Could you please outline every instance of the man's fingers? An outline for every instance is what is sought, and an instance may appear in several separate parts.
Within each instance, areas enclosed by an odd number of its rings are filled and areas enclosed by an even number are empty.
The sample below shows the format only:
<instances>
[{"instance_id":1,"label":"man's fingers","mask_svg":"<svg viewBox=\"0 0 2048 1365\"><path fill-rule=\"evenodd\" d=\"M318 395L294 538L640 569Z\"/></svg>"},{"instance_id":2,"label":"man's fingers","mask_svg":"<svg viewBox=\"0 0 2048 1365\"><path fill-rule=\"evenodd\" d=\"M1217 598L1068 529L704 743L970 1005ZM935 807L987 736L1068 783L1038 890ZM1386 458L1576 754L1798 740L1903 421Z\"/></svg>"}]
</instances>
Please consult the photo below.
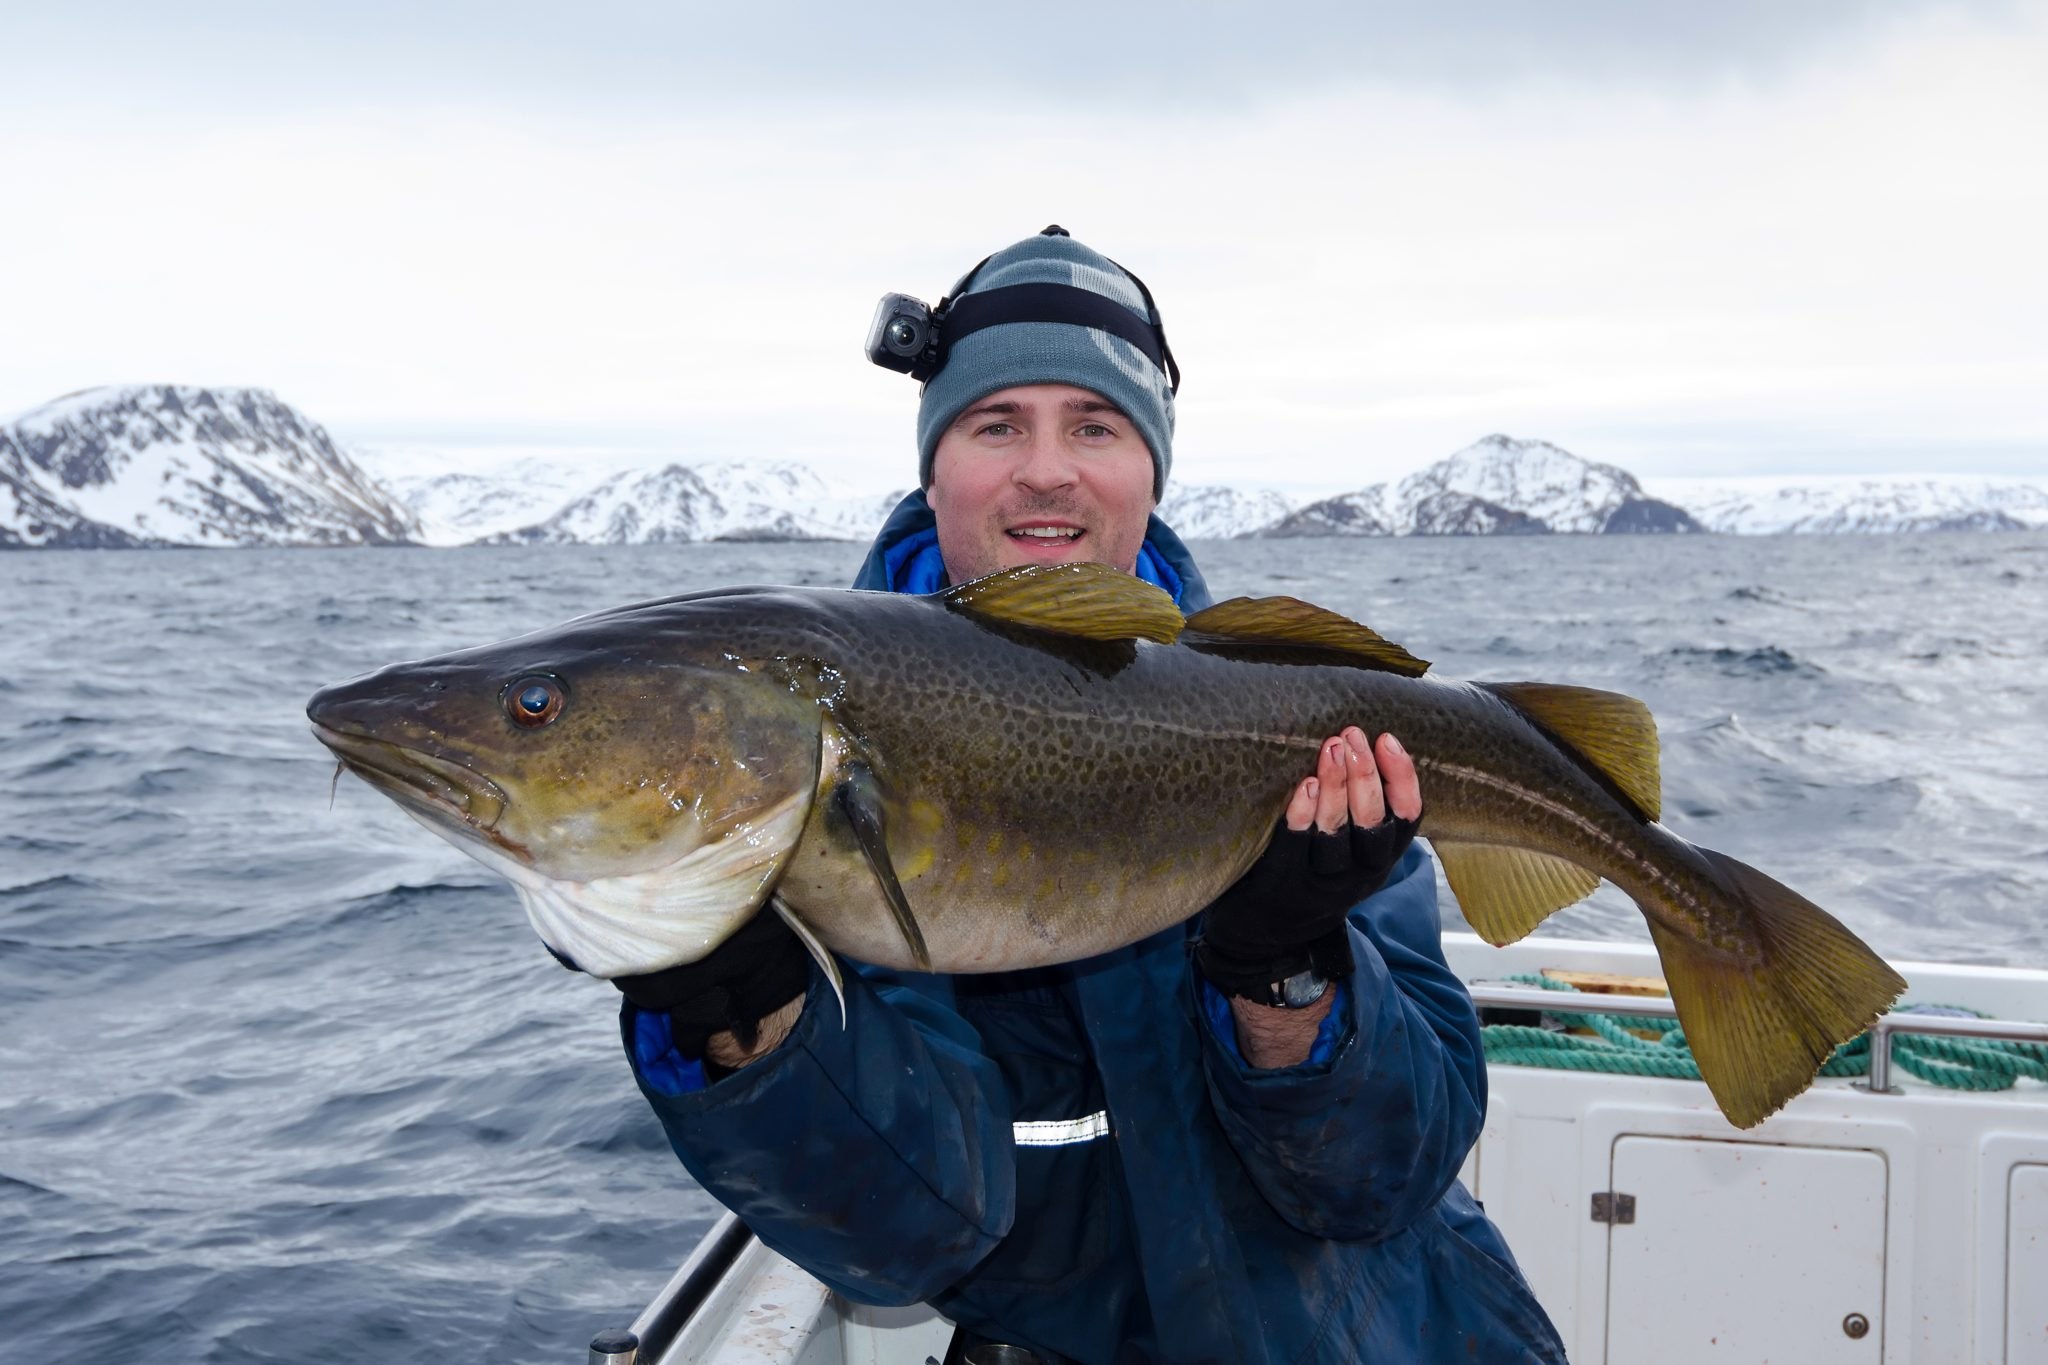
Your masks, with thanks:
<instances>
[{"instance_id":1,"label":"man's fingers","mask_svg":"<svg viewBox=\"0 0 2048 1365\"><path fill-rule=\"evenodd\" d=\"M1418 778L1413 760L1396 738L1390 734L1382 734L1376 743L1377 768L1385 786L1385 799L1395 815L1404 820L1419 820L1422 810L1422 800Z\"/></svg>"},{"instance_id":2,"label":"man's fingers","mask_svg":"<svg viewBox=\"0 0 2048 1365\"><path fill-rule=\"evenodd\" d=\"M1340 736L1325 741L1319 756L1317 774L1318 792L1315 805L1315 825L1325 833L1336 833L1345 827L1348 817L1348 761L1345 740Z\"/></svg>"},{"instance_id":3,"label":"man's fingers","mask_svg":"<svg viewBox=\"0 0 2048 1365\"><path fill-rule=\"evenodd\" d=\"M1300 833L1312 825L1326 833L1338 833L1349 823L1365 830L1379 826L1390 811L1405 819L1418 819L1421 809L1419 781L1411 758L1392 735L1382 735L1375 744L1358 727L1349 727L1340 735L1326 740L1318 753L1316 774L1296 786L1284 813L1287 828Z\"/></svg>"},{"instance_id":4,"label":"man's fingers","mask_svg":"<svg viewBox=\"0 0 2048 1365\"><path fill-rule=\"evenodd\" d=\"M1382 789L1382 778L1375 764L1372 745L1363 732L1356 727L1349 727L1342 734L1350 755L1348 793L1348 803L1351 822L1361 829L1374 828L1385 820L1385 806Z\"/></svg>"},{"instance_id":5,"label":"man's fingers","mask_svg":"<svg viewBox=\"0 0 2048 1365\"><path fill-rule=\"evenodd\" d=\"M1309 777L1297 785L1285 811L1285 821L1287 829L1297 832L1307 831L1314 818L1319 786L1317 778Z\"/></svg>"}]
</instances>

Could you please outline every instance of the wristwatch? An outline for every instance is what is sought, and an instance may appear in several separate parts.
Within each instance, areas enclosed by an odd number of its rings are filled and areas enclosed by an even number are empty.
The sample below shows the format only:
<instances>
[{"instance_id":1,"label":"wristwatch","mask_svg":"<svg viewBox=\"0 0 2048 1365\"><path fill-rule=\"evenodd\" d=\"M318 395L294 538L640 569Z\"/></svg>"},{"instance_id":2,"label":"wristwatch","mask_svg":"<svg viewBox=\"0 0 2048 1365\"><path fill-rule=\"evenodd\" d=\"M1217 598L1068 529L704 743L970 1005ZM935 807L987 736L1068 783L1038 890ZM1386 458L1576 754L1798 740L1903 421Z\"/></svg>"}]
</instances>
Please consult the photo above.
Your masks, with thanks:
<instances>
[{"instance_id":1,"label":"wristwatch","mask_svg":"<svg viewBox=\"0 0 2048 1365\"><path fill-rule=\"evenodd\" d=\"M1274 1007L1288 1009L1302 1009L1310 1007L1321 1000L1329 988L1330 979L1319 974L1311 967L1266 986L1267 998L1254 1002Z\"/></svg>"}]
</instances>

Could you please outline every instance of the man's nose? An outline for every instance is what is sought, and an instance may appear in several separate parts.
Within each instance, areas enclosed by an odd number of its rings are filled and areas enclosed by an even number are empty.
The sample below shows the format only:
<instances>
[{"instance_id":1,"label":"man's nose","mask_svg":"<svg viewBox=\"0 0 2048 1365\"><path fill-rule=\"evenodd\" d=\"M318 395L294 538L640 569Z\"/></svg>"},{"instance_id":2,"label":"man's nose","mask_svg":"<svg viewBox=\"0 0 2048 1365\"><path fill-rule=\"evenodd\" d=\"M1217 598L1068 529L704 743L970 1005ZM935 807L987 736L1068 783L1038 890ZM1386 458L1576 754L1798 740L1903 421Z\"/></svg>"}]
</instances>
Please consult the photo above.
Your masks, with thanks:
<instances>
[{"instance_id":1,"label":"man's nose","mask_svg":"<svg viewBox=\"0 0 2048 1365\"><path fill-rule=\"evenodd\" d=\"M1075 461L1057 431L1048 431L1040 428L1033 431L1013 475L1016 482L1035 491L1046 491L1068 486L1075 482Z\"/></svg>"}]
</instances>

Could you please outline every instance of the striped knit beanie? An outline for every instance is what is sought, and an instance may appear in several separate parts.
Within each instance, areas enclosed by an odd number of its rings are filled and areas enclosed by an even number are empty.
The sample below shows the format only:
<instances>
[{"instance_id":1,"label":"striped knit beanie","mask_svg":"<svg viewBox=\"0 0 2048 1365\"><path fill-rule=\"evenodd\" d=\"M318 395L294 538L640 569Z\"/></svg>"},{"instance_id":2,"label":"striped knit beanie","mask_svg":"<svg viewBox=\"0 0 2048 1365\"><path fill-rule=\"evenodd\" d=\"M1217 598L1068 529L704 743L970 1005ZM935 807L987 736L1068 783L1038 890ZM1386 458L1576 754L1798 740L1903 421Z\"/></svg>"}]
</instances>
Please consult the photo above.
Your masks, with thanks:
<instances>
[{"instance_id":1,"label":"striped knit beanie","mask_svg":"<svg viewBox=\"0 0 2048 1365\"><path fill-rule=\"evenodd\" d=\"M1106 398L1134 422L1153 456L1155 500L1163 494L1172 459L1174 400L1168 377L1153 360L1126 338L1075 322L1006 322L964 336L949 346L943 365L923 386L917 420L921 486L930 488L936 448L942 435L963 411L991 393L1015 386L1056 383L1086 388ZM971 277L956 284L950 298L1018 284L1053 283L1080 287L1120 304L1145 324L1160 321L1139 285L1122 268L1054 227L995 253Z\"/></svg>"}]
</instances>

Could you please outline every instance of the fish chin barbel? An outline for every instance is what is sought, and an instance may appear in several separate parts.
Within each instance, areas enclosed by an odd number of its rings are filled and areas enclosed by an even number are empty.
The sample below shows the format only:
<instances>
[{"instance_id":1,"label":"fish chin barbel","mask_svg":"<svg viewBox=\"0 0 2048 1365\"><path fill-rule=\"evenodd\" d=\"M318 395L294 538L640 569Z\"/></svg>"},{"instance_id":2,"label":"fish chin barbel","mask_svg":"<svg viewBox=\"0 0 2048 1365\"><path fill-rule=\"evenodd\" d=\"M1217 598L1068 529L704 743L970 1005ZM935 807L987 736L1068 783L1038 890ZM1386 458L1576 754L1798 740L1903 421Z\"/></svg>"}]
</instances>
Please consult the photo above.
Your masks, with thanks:
<instances>
[{"instance_id":1,"label":"fish chin barbel","mask_svg":"<svg viewBox=\"0 0 2048 1365\"><path fill-rule=\"evenodd\" d=\"M835 953L903 970L986 973L1081 959L1136 941L1199 912L1255 860L1323 737L1349 726L1398 734L1418 765L1431 841L1468 921L1491 943L1513 942L1608 878L1643 910L1701 1073L1730 1121L1751 1127L1805 1087L1835 1047L1868 1027L1905 985L1876 954L1823 910L1756 870L1663 827L1655 721L1633 698L1552 683L1456 683L1355 621L1290 598L1233 599L1184 619L1165 592L1103 565L1016 568L925 597L825 589L735 588L622 607L515 640L394 667L320 692L308 708L318 736L359 776L513 882L545 943L597 976L633 975L699 959L767 905L790 921L837 984Z\"/></svg>"}]
</instances>

